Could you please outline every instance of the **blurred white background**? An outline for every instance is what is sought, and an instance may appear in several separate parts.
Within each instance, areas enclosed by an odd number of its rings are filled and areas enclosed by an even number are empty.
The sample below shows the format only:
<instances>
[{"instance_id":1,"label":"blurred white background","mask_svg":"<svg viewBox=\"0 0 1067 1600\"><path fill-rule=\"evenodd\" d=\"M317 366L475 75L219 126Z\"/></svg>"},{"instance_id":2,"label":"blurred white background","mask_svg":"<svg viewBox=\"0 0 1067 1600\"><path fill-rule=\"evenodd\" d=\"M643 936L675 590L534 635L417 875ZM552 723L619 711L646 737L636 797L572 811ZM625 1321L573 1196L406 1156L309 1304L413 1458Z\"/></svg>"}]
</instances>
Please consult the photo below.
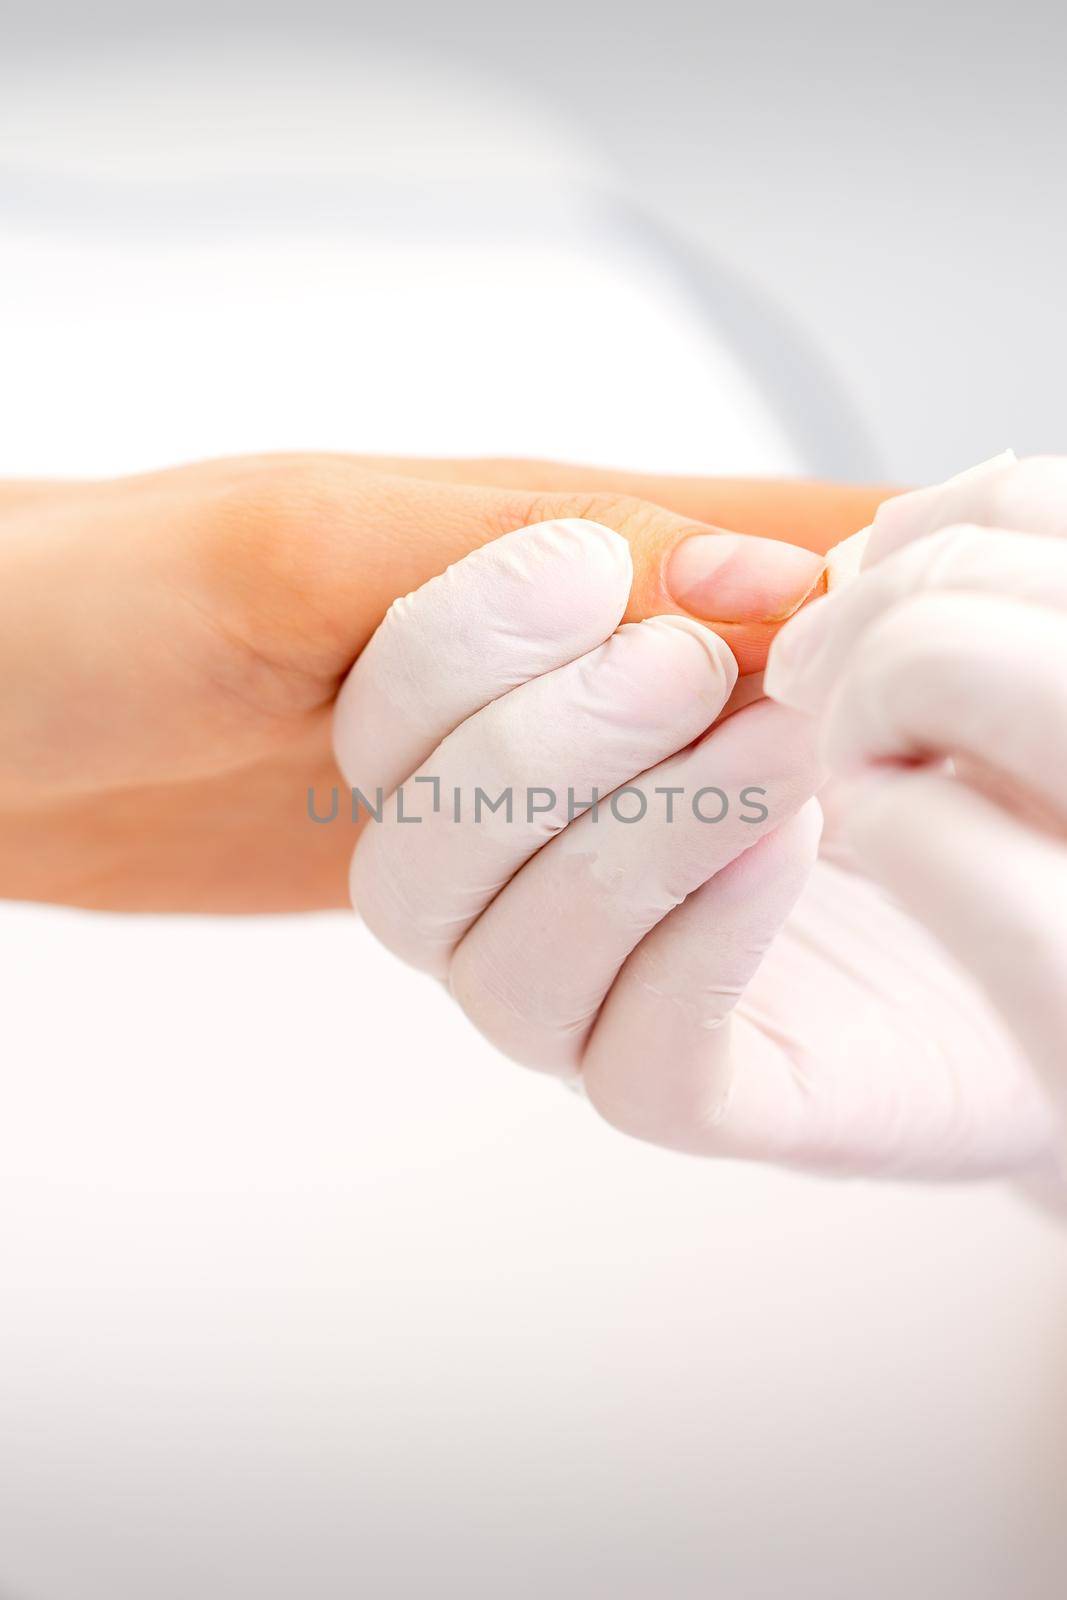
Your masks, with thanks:
<instances>
[{"instance_id":1,"label":"blurred white background","mask_svg":"<svg viewBox=\"0 0 1067 1600\"><path fill-rule=\"evenodd\" d=\"M903 481L933 479L1011 443L1020 453L1062 449L1067 326L1062 306L1067 254L1062 202L1067 123L1062 85L1067 9L1038 0L997 8L952 0L861 7L844 0L659 1L543 0L531 7L502 7L490 0L391 0L185 0L180 8L171 0L0 0L4 59L16 77L31 54L49 71L65 61L109 60L133 41L145 42L164 67L182 36L198 38L207 63L223 39L274 36L286 47L317 40L321 55L334 56L343 41L358 59L372 61L381 48L399 52L408 68L476 73L491 97L535 99L554 138L567 129L624 175L631 196L685 239L704 246L798 319L811 350L830 365L858 407L883 471ZM824 440L829 469L843 475L866 470L849 440ZM783 358L779 380L807 392L793 363Z\"/></svg>"},{"instance_id":2,"label":"blurred white background","mask_svg":"<svg viewBox=\"0 0 1067 1600\"><path fill-rule=\"evenodd\" d=\"M843 1185L671 1157L613 1136L576 1101L493 1056L430 986L392 966L349 918L139 922L13 907L0 916L5 1016L0 1061L0 1597L11 1600L106 1600L458 1595L988 1600L1061 1594L1067 1553L1067 1253L1060 1230L1008 1192ZM292 23L242 39L187 12L184 43L145 13L13 15L0 74L0 474L118 472L209 453L278 447L559 455L676 470L939 474L1001 446L1061 448L1053 389L1064 247L1053 201L1051 45L971 19L968 58L946 28L811 11L566 13L547 4L492 30L472 8L348 16L350 47Z\"/></svg>"}]
</instances>

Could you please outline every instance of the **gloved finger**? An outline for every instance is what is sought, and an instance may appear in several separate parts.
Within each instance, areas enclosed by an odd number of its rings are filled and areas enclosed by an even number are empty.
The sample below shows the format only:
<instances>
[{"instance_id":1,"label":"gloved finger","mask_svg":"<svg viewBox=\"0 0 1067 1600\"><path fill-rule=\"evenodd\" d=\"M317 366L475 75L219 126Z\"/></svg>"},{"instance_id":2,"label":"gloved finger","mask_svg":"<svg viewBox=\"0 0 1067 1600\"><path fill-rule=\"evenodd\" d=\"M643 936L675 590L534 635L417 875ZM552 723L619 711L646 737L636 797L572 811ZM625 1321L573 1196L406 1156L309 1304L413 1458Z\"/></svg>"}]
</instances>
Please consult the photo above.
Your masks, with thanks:
<instances>
[{"instance_id":1,"label":"gloved finger","mask_svg":"<svg viewBox=\"0 0 1067 1600\"><path fill-rule=\"evenodd\" d=\"M1049 1109L1020 1048L980 989L963 969L945 958L943 946L869 875L828 862L822 845L814 876L733 1014L733 1033L738 1089L716 1137L719 1153L827 1172L890 1176L980 1176L1046 1167L1054 1135Z\"/></svg>"},{"instance_id":2,"label":"gloved finger","mask_svg":"<svg viewBox=\"0 0 1067 1600\"><path fill-rule=\"evenodd\" d=\"M884 502L876 512L864 556L864 571L927 534L954 524L968 523L988 527L1012 528L1048 538L1067 538L1067 457L1036 457L1020 460L1008 451L941 484L930 486Z\"/></svg>"},{"instance_id":3,"label":"gloved finger","mask_svg":"<svg viewBox=\"0 0 1067 1600\"><path fill-rule=\"evenodd\" d=\"M733 999L711 994L715 970L706 957L735 924L724 895L733 881L737 911L759 904L761 882L771 897L787 886L770 837L728 868L657 928L628 964L612 996L659 937L678 928L687 907L705 906L707 917L654 968L601 1035L598 1030L611 1014L606 1005L586 1056L585 1085L601 1112L628 1132L696 1154L765 1161L824 1172L947 1177L1047 1169L1056 1132L1046 1099L1007 1028L962 967L944 962L941 945L898 907L874 880L817 862L818 883L808 884L723 1025L716 1020ZM687 988L699 999L687 1011Z\"/></svg>"},{"instance_id":4,"label":"gloved finger","mask_svg":"<svg viewBox=\"0 0 1067 1600\"><path fill-rule=\"evenodd\" d=\"M819 785L812 721L763 700L712 729L700 743L645 772L593 811L586 812L533 856L477 921L457 948L449 973L450 988L478 1030L511 1057L535 1068L564 1073L576 1071L596 1014L626 958L645 935L690 894L796 812Z\"/></svg>"},{"instance_id":5,"label":"gloved finger","mask_svg":"<svg viewBox=\"0 0 1067 1600\"><path fill-rule=\"evenodd\" d=\"M779 1135L795 1114L796 1084L783 1083L762 1061L737 1060L732 1047L731 1013L803 888L816 857L821 823L819 804L813 800L686 899L649 933L626 962L603 1006L585 1054L582 1079L589 1100L610 1123L637 1137L695 1154L723 1153L723 1128L733 1122L739 1099L744 1105L743 1119Z\"/></svg>"},{"instance_id":6,"label":"gloved finger","mask_svg":"<svg viewBox=\"0 0 1067 1600\"><path fill-rule=\"evenodd\" d=\"M764 678L765 691L781 703L817 714L824 706L845 672L853 670L863 635L887 611L920 592L1007 595L1061 612L1067 611L1067 541L1050 540L1040 535L953 525L912 544L862 574L862 579L813 602L785 626L773 645Z\"/></svg>"},{"instance_id":7,"label":"gloved finger","mask_svg":"<svg viewBox=\"0 0 1067 1600\"><path fill-rule=\"evenodd\" d=\"M724 641L692 619L668 617L625 626L582 658L524 684L472 716L448 737L384 810L381 822L364 830L354 853L351 880L353 897L369 927L385 945L411 964L443 977L458 940L520 866L591 801L593 789L604 795L693 740L713 722L728 698L736 678L736 663Z\"/></svg>"},{"instance_id":8,"label":"gloved finger","mask_svg":"<svg viewBox=\"0 0 1067 1600\"><path fill-rule=\"evenodd\" d=\"M853 792L847 812L851 842L866 871L876 878L937 937L956 960L973 975L1019 1041L1063 1115L1067 1113L1067 961L1063 941L1063 909L1067 902L1067 850L1062 843L1024 824L963 783L931 769L871 773Z\"/></svg>"},{"instance_id":9,"label":"gloved finger","mask_svg":"<svg viewBox=\"0 0 1067 1600\"><path fill-rule=\"evenodd\" d=\"M823 747L829 766L843 773L870 763L964 755L1008 780L1007 789L1017 786L1061 818L1067 817L1067 627L1061 614L1011 600L976 595L921 593L889 610L865 632L852 663L829 702L823 723Z\"/></svg>"},{"instance_id":10,"label":"gloved finger","mask_svg":"<svg viewBox=\"0 0 1067 1600\"><path fill-rule=\"evenodd\" d=\"M343 685L335 709L333 744L345 780L370 795L380 788L386 796L421 765L446 735L472 714L517 685L576 659L608 638L620 622L628 602L632 578L630 548L621 535L592 521L569 519L521 528L483 546L392 605Z\"/></svg>"},{"instance_id":11,"label":"gloved finger","mask_svg":"<svg viewBox=\"0 0 1067 1600\"><path fill-rule=\"evenodd\" d=\"M942 482L924 486L883 502L876 510L867 534L864 565L871 565L900 548L952 524L998 525L999 519L990 516L996 487L1003 483L1018 466L1018 457L1009 449Z\"/></svg>"}]
</instances>

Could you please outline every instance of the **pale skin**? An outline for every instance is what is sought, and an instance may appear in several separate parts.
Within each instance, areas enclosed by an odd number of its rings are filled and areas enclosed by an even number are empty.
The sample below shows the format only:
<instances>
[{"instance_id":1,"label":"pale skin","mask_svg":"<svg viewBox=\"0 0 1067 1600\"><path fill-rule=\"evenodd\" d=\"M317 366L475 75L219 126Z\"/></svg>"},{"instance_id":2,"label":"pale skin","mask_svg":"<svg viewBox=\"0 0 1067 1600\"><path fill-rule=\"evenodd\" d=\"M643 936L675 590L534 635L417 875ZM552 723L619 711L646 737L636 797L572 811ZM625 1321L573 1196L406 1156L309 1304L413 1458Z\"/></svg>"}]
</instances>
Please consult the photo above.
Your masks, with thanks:
<instances>
[{"instance_id":1,"label":"pale skin","mask_svg":"<svg viewBox=\"0 0 1067 1600\"><path fill-rule=\"evenodd\" d=\"M726 528L822 551L870 521L888 488L658 477L538 462L376 459L335 456L274 456L208 462L110 482L0 482L0 896L102 909L250 913L345 906L353 828L313 826L307 819L307 791L341 784L330 746L331 710L340 684L391 603L474 548L515 528L556 518L594 519L624 534L632 548L635 576L628 618L681 610L663 584L669 554L686 536ZM778 620L740 623L727 617L704 617L726 638L746 673L761 668Z\"/></svg>"}]
</instances>

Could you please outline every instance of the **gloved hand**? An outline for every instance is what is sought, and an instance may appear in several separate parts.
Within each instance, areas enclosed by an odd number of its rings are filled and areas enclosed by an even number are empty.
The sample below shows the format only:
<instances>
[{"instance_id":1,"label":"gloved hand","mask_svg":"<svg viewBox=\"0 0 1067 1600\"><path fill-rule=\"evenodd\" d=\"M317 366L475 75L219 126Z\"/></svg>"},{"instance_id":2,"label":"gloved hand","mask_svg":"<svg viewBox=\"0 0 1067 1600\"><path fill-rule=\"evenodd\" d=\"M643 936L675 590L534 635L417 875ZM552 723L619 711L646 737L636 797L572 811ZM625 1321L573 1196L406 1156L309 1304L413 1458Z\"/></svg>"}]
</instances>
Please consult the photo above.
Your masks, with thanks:
<instances>
[{"instance_id":1,"label":"gloved hand","mask_svg":"<svg viewBox=\"0 0 1067 1600\"><path fill-rule=\"evenodd\" d=\"M835 859L818 860L820 774L812 718L762 699L712 726L733 690L737 668L722 639L691 619L665 617L620 627L632 578L628 546L606 528L564 521L521 530L483 547L392 608L340 692L334 744L345 777L382 816L362 832L352 863L353 898L372 932L404 960L444 980L475 1025L507 1054L533 1067L580 1080L593 1106L624 1131L690 1152L750 1157L830 1169L971 1173L1042 1166L1051 1147L1048 1109L1012 1042L971 983L942 957L939 946L870 882ZM478 790L492 803L511 790L512 814L478 805Z\"/></svg>"},{"instance_id":2,"label":"gloved hand","mask_svg":"<svg viewBox=\"0 0 1067 1600\"><path fill-rule=\"evenodd\" d=\"M1010 453L960 478L883 505L874 519L859 580L818 601L784 630L773 647L765 682L778 701L817 715L821 747L833 771L843 781L840 826L858 865L925 926L991 1000L1015 1045L1037 1071L1061 1114L1067 1112L1067 459L1016 460ZM959 1054L960 1091L970 1093L971 1062Z\"/></svg>"},{"instance_id":3,"label":"gloved hand","mask_svg":"<svg viewBox=\"0 0 1067 1600\"><path fill-rule=\"evenodd\" d=\"M344 905L351 841L346 830L308 825L306 795L337 783L330 736L335 693L392 601L501 532L554 517L591 516L626 536L635 558L630 618L677 610L714 622L747 670L763 665L774 629L801 603L823 571L823 556L771 537L785 526L818 545L868 521L881 493L829 485L654 479L547 463L380 460L333 455L281 455L200 463L108 482L0 483L0 899L42 900L103 909L255 913Z\"/></svg>"}]
</instances>

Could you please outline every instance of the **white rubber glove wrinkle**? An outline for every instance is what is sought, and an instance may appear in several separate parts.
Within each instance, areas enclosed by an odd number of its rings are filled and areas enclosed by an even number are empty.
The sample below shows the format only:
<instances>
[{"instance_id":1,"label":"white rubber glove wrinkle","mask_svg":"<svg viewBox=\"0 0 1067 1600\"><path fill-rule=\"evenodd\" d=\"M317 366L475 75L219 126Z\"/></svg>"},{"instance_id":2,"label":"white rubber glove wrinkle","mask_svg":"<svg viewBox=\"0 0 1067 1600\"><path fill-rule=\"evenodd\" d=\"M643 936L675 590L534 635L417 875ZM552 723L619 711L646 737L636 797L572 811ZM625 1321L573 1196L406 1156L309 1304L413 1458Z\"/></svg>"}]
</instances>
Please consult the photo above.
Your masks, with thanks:
<instances>
[{"instance_id":1,"label":"white rubber glove wrinkle","mask_svg":"<svg viewBox=\"0 0 1067 1600\"><path fill-rule=\"evenodd\" d=\"M352 895L369 927L384 944L409 963L443 978L458 940L529 857L567 824L571 808L586 803L594 789L605 795L699 736L719 714L736 681L736 664L725 642L691 618L667 617L624 626L600 647L563 667L528 682L474 714L444 741L403 792L404 823L395 804L388 805L381 823L367 826L357 846L352 865ZM512 816L483 808L476 821L476 789L494 799L508 789L513 795ZM461 795L459 821L452 798Z\"/></svg>"},{"instance_id":2,"label":"white rubber glove wrinkle","mask_svg":"<svg viewBox=\"0 0 1067 1600\"><path fill-rule=\"evenodd\" d=\"M452 992L479 1029L507 1054L529 1065L562 1072L575 1070L604 996L626 958L642 938L678 904L757 841L789 819L813 794L821 778L810 720L764 701L734 716L694 746L639 776L627 785L626 816L646 807L641 822L622 822L606 801L576 820L528 862L470 930L456 952L450 974ZM676 790L666 822L666 790Z\"/></svg>"},{"instance_id":3,"label":"white rubber glove wrinkle","mask_svg":"<svg viewBox=\"0 0 1067 1600\"><path fill-rule=\"evenodd\" d=\"M807 881L817 850L821 819L817 802L812 801L688 897L645 938L625 963L602 1009L585 1056L584 1083L587 1096L605 1118L628 1134L695 1154L732 1154L734 1106L739 1094L759 1093L750 1080L760 1069L748 1052L735 1051L731 1015ZM763 1149L790 1120L789 1100L777 1096L770 1125L763 1123L760 1139Z\"/></svg>"},{"instance_id":4,"label":"white rubber glove wrinkle","mask_svg":"<svg viewBox=\"0 0 1067 1600\"><path fill-rule=\"evenodd\" d=\"M1067 461L996 462L970 478L894 502L877 513L861 576L786 628L772 651L766 681L773 695L818 714L824 752L833 772L860 776L834 803L852 857L948 950L975 990L972 1015L993 1007L1002 1039L983 1089L980 1050L960 1077L960 1104L985 1105L986 1123L999 1095L1006 1138L992 1157L1040 1160L1056 1147L1052 1101L1067 1115L1067 958L1063 957L1067 880ZM964 1145L962 1165L974 1169L975 1153ZM1035 1068L1052 1099L1036 1094ZM1012 1070L1012 1046L1024 1071ZM930 533L941 518L953 525Z\"/></svg>"},{"instance_id":5,"label":"white rubber glove wrinkle","mask_svg":"<svg viewBox=\"0 0 1067 1600\"><path fill-rule=\"evenodd\" d=\"M426 820L412 827L369 825L357 850L354 877L370 926L407 957L443 976L456 942L466 935L452 964L456 990L490 1035L535 1066L588 1073L592 1103L630 1132L699 1153L784 1161L807 1168L938 1175L1043 1169L1055 1126L1019 1043L970 976L878 883L814 856L818 809L801 805L816 722L770 704L749 708L712 730L695 751L686 748L714 711L693 712L695 664L706 690L712 659L683 622L621 630L605 657L602 642L507 693L506 686L529 659L520 610L526 601L543 616L545 597L519 584L510 629L454 628L434 605L415 603L396 614L397 661L411 663L403 636L413 626L448 641L458 680L499 690L452 728L459 701L429 676L420 739L441 730L424 763L454 763L438 777L522 785L543 760L580 798L683 770L722 779L724 755L764 719L785 718L805 733L791 756L797 814L729 862L678 830L617 826L618 841L590 872L579 819L560 833L563 818L535 819L517 851L513 830L488 818L478 831ZM391 745L396 701L379 729L388 761L401 773L409 745ZM478 568L453 568L453 604L466 616L465 577L478 588ZM425 816L432 792L407 783L418 761L403 775L410 805ZM764 741L751 745L764 773L774 769ZM602 660L627 664L636 670L601 673ZM551 580L572 588L564 561ZM848 805L837 808L839 835L849 820ZM723 681L711 697L720 706L730 685ZM593 619L600 600L585 594Z\"/></svg>"},{"instance_id":6,"label":"white rubber glove wrinkle","mask_svg":"<svg viewBox=\"0 0 1067 1600\"><path fill-rule=\"evenodd\" d=\"M746 1063L758 1063L761 1093L737 1098L722 1137L734 1154L841 1173L942 1178L1024 1170L1048 1164L1052 1128L1048 1108L1017 1046L971 977L945 956L936 935L917 926L878 883L820 860L813 879L737 1010L734 1037Z\"/></svg>"},{"instance_id":7,"label":"white rubber glove wrinkle","mask_svg":"<svg viewBox=\"0 0 1067 1600\"><path fill-rule=\"evenodd\" d=\"M956 955L979 983L1023 1046L1062 1115L1067 1113L1067 1076L1064 1071L1067 1035L1067 993L1063 946L1064 913L1067 906L1067 852L965 785L936 772L924 771L882 777L856 789L850 827L855 848L870 869Z\"/></svg>"}]
</instances>

